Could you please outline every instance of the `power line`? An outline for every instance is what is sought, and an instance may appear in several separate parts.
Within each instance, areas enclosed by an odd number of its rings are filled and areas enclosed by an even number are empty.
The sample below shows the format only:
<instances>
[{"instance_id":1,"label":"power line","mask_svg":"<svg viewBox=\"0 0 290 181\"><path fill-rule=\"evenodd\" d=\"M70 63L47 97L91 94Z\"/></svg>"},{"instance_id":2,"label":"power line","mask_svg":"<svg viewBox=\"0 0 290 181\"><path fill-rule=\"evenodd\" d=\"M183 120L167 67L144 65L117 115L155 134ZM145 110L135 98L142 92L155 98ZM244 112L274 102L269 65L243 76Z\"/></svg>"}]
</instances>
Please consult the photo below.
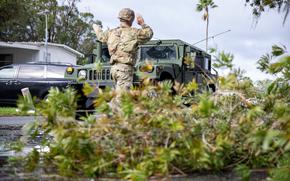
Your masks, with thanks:
<instances>
[{"instance_id":1,"label":"power line","mask_svg":"<svg viewBox=\"0 0 290 181\"><path fill-rule=\"evenodd\" d=\"M201 40L192 44L193 45L195 45L202 42L211 38L214 38L220 35L230 32L232 30L228 30L214 35L213 36L209 36L209 37Z\"/></svg>"}]
</instances>

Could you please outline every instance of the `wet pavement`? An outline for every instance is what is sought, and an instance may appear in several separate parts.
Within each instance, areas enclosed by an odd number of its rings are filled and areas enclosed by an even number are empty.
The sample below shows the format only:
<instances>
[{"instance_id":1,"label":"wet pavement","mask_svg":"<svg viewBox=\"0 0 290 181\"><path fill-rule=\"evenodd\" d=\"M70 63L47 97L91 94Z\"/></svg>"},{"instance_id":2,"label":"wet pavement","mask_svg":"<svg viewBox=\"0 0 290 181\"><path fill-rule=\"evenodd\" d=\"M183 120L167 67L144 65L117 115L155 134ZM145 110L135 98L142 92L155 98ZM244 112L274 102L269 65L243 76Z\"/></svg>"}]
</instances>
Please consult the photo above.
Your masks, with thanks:
<instances>
[{"instance_id":1,"label":"wet pavement","mask_svg":"<svg viewBox=\"0 0 290 181\"><path fill-rule=\"evenodd\" d=\"M35 121L34 120L34 116L14 116L10 117L0 117L0 123L1 127L3 125L23 125L29 122Z\"/></svg>"},{"instance_id":2,"label":"wet pavement","mask_svg":"<svg viewBox=\"0 0 290 181\"><path fill-rule=\"evenodd\" d=\"M27 124L25 123L33 122L35 118L34 116L14 116L12 117L0 117L0 156L9 156L14 155L14 152L9 150L9 149L7 145L8 144L11 142L19 140L19 138L23 135L22 130L23 125Z\"/></svg>"},{"instance_id":3,"label":"wet pavement","mask_svg":"<svg viewBox=\"0 0 290 181\"><path fill-rule=\"evenodd\" d=\"M7 158L10 156L16 155L17 154L13 151L9 149L9 143L19 140L22 135L23 137L22 128L26 123L33 122L35 117L31 116L14 116L12 117L0 117L0 167L3 171L4 168L2 167L6 162L7 164ZM27 146L24 152L29 152L32 148L33 147Z\"/></svg>"},{"instance_id":4,"label":"wet pavement","mask_svg":"<svg viewBox=\"0 0 290 181\"><path fill-rule=\"evenodd\" d=\"M0 180L22 180L22 177L12 176L16 172L16 168L10 167L7 160L9 156L15 156L21 154L27 154L34 147L28 144L21 153L17 153L14 151L10 150L9 145L11 142L19 140L23 135L22 128L26 123L33 122L35 117L33 116L15 116L11 117L0 117Z\"/></svg>"}]
</instances>

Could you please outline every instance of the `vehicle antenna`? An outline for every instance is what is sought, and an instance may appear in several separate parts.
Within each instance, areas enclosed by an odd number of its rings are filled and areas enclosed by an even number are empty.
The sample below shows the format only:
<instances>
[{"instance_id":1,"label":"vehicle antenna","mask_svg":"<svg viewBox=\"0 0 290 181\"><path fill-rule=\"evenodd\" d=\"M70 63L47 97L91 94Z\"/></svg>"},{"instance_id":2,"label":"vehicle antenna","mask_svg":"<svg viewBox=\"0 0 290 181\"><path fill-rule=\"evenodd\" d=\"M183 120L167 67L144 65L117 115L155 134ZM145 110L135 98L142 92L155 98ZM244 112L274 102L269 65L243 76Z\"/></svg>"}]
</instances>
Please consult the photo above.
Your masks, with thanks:
<instances>
[{"instance_id":1,"label":"vehicle antenna","mask_svg":"<svg viewBox=\"0 0 290 181\"><path fill-rule=\"evenodd\" d=\"M220 35L230 32L232 30L228 30L214 35L213 36L209 36L209 37L201 40L192 44L193 45L195 45L202 42L211 38L214 38Z\"/></svg>"}]
</instances>

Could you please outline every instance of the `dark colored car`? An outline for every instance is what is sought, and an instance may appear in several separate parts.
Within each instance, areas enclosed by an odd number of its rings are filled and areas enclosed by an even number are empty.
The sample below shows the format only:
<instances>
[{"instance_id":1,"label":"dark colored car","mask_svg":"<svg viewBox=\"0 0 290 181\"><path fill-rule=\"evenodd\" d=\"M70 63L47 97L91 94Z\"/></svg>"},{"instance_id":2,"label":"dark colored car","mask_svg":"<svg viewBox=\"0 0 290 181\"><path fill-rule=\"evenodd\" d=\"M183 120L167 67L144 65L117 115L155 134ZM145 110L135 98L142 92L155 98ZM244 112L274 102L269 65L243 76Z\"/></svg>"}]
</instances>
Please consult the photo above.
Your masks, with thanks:
<instances>
[{"instance_id":1,"label":"dark colored car","mask_svg":"<svg viewBox=\"0 0 290 181\"><path fill-rule=\"evenodd\" d=\"M0 105L15 105L20 95L22 95L21 90L23 88L28 87L32 96L35 96L40 99L44 99L48 93L49 89L52 87L66 88L71 84L71 80L64 78L64 76L66 69L69 65L53 63L42 63L36 62L38 63L17 64L13 64L1 67L0 68Z\"/></svg>"}]
</instances>

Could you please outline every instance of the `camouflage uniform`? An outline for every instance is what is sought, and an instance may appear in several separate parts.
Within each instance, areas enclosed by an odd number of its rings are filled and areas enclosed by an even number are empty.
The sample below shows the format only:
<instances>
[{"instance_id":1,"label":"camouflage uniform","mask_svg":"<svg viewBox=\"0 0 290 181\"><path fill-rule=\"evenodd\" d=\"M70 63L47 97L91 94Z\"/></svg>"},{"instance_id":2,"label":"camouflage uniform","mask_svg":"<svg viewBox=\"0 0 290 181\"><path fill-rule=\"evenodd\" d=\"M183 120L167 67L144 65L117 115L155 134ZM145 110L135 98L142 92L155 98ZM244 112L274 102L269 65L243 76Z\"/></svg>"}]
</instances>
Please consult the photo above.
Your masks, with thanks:
<instances>
[{"instance_id":1,"label":"camouflage uniform","mask_svg":"<svg viewBox=\"0 0 290 181\"><path fill-rule=\"evenodd\" d=\"M116 90L118 93L122 90L128 90L132 85L133 79L134 67L136 62L137 50L139 44L144 43L148 41L152 38L153 34L152 29L148 25L144 24L141 29L139 29L132 27L117 27L117 28L105 31L103 32L100 28L96 33L97 37L99 41L107 43L110 55L111 55L110 63L113 65L111 69L111 74L115 82Z\"/></svg>"}]
</instances>

